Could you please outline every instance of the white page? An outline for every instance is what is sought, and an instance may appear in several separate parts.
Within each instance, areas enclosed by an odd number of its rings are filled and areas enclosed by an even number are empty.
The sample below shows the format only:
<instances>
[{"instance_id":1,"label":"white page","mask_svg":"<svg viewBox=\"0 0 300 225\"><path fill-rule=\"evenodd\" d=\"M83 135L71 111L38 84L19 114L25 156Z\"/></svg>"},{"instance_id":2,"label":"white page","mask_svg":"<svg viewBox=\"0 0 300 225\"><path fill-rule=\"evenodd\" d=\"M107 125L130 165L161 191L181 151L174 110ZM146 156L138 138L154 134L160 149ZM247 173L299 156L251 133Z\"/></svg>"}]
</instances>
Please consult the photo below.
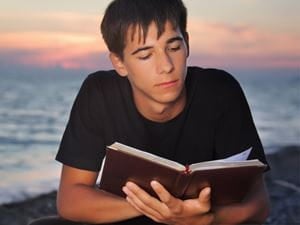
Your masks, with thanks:
<instances>
[{"instance_id":1,"label":"white page","mask_svg":"<svg viewBox=\"0 0 300 225\"><path fill-rule=\"evenodd\" d=\"M106 156L105 156L102 161L101 167L98 178L99 180L100 181L102 177L104 166L106 158Z\"/></svg>"},{"instance_id":2,"label":"white page","mask_svg":"<svg viewBox=\"0 0 300 225\"><path fill-rule=\"evenodd\" d=\"M197 170L205 168L210 168L225 167L226 165L230 167L230 165L237 165L236 163L239 162L247 161L248 158L252 149L252 147L249 148L242 152L231 156L227 158L215 160L207 161L205 162L195 163L191 165L190 166L191 170ZM235 164L232 164L233 161Z\"/></svg>"},{"instance_id":3,"label":"white page","mask_svg":"<svg viewBox=\"0 0 300 225\"><path fill-rule=\"evenodd\" d=\"M143 158L172 168L178 170L184 170L185 168L185 166L184 166L179 163L150 153L122 144L118 142L114 142L113 144L109 146L111 148L115 150L125 152L129 154L135 155L135 156Z\"/></svg>"},{"instance_id":4,"label":"white page","mask_svg":"<svg viewBox=\"0 0 300 225\"><path fill-rule=\"evenodd\" d=\"M251 152L252 148L251 146L250 148L249 148L246 150L242 152L229 157L221 160L222 161L229 162L242 161L247 160Z\"/></svg>"}]
</instances>

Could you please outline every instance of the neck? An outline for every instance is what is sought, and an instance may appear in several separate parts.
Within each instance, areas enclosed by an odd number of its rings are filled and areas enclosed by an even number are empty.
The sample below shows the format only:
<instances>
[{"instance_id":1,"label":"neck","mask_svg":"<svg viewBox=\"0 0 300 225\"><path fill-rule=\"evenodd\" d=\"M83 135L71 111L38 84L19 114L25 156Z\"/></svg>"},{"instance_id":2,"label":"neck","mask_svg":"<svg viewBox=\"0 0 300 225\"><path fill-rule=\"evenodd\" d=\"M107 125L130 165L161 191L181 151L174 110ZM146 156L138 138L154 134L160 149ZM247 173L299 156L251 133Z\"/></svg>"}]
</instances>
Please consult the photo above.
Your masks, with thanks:
<instances>
[{"instance_id":1,"label":"neck","mask_svg":"<svg viewBox=\"0 0 300 225\"><path fill-rule=\"evenodd\" d=\"M147 104L143 103L144 104L139 104L139 101L135 101L136 106L139 112L140 113L147 119L157 122L165 122L170 120L174 118L182 112L185 106L186 102L186 92L184 88L183 92L175 101L167 103L151 102Z\"/></svg>"}]
</instances>

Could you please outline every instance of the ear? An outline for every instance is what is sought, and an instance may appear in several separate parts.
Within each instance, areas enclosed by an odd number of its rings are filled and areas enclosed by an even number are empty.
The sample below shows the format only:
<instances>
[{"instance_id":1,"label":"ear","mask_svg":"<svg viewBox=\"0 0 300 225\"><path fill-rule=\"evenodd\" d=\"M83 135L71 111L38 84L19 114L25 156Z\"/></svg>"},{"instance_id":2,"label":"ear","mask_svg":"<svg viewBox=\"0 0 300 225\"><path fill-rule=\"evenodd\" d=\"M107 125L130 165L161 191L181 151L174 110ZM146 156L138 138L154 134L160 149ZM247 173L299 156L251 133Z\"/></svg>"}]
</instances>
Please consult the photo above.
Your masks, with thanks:
<instances>
[{"instance_id":1,"label":"ear","mask_svg":"<svg viewBox=\"0 0 300 225\"><path fill-rule=\"evenodd\" d=\"M188 57L190 52L189 41L189 36L188 32L185 32L184 37L185 42L187 47L187 57Z\"/></svg>"},{"instance_id":2,"label":"ear","mask_svg":"<svg viewBox=\"0 0 300 225\"><path fill-rule=\"evenodd\" d=\"M114 53L110 52L109 57L112 64L115 69L119 75L124 77L128 75L128 73L126 68L122 60L119 56Z\"/></svg>"}]
</instances>

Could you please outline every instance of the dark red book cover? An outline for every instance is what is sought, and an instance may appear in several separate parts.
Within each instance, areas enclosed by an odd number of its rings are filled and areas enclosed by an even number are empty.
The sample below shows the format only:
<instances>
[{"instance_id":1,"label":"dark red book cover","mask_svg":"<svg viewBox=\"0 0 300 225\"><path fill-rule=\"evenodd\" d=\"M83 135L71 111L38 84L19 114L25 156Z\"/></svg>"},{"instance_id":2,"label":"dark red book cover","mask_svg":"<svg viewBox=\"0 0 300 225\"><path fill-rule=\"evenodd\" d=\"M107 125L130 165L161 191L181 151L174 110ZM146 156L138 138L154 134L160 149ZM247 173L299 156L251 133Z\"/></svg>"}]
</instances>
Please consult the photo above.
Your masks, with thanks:
<instances>
[{"instance_id":1,"label":"dark red book cover","mask_svg":"<svg viewBox=\"0 0 300 225\"><path fill-rule=\"evenodd\" d=\"M113 149L108 147L100 181L100 188L108 192L124 197L126 195L122 192L122 188L128 181L132 181L138 185L151 195L156 196L150 185L151 180L155 180L159 182L174 196L182 199L197 198L201 190L205 187L210 186L212 190L212 205L223 205L232 203L242 201L246 194L258 175L264 171L265 165L261 166L257 166L221 167L216 168L191 171L187 172L184 168L179 170L145 158Z\"/></svg>"}]
</instances>

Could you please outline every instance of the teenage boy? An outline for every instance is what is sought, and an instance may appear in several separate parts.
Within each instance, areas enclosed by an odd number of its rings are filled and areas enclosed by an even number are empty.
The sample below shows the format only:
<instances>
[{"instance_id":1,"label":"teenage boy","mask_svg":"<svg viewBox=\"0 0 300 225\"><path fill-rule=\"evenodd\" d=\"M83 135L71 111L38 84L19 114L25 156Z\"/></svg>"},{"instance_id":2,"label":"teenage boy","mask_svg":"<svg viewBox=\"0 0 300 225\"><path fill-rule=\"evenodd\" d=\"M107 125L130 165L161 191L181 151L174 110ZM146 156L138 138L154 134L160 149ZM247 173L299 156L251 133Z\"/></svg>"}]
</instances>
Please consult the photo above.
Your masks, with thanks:
<instances>
[{"instance_id":1,"label":"teenage boy","mask_svg":"<svg viewBox=\"0 0 300 225\"><path fill-rule=\"evenodd\" d=\"M196 199L181 200L174 197L158 182L151 182L152 187L159 197L155 199L131 181L124 185L123 190L127 195L126 199L115 196L96 187L96 182L106 147L116 141L186 164L227 157L242 151L249 147L253 148L250 158L257 158L266 163L264 152L251 116L246 100L238 83L233 77L224 71L213 69L203 69L196 67L187 67L186 62L189 52L189 38L186 30L187 18L186 9L181 0L115 0L107 8L101 26L102 34L110 52L110 58L115 71L100 71L90 75L84 82L74 103L69 120L56 159L63 163L61 178L57 201L58 211L61 217L74 221L88 223L109 223L146 225L158 223L180 225L261 223L267 218L269 207L263 177L259 177L243 202L222 207L213 207L210 202L211 187L204 188ZM66 224L63 220L53 219L51 224Z\"/></svg>"}]
</instances>

